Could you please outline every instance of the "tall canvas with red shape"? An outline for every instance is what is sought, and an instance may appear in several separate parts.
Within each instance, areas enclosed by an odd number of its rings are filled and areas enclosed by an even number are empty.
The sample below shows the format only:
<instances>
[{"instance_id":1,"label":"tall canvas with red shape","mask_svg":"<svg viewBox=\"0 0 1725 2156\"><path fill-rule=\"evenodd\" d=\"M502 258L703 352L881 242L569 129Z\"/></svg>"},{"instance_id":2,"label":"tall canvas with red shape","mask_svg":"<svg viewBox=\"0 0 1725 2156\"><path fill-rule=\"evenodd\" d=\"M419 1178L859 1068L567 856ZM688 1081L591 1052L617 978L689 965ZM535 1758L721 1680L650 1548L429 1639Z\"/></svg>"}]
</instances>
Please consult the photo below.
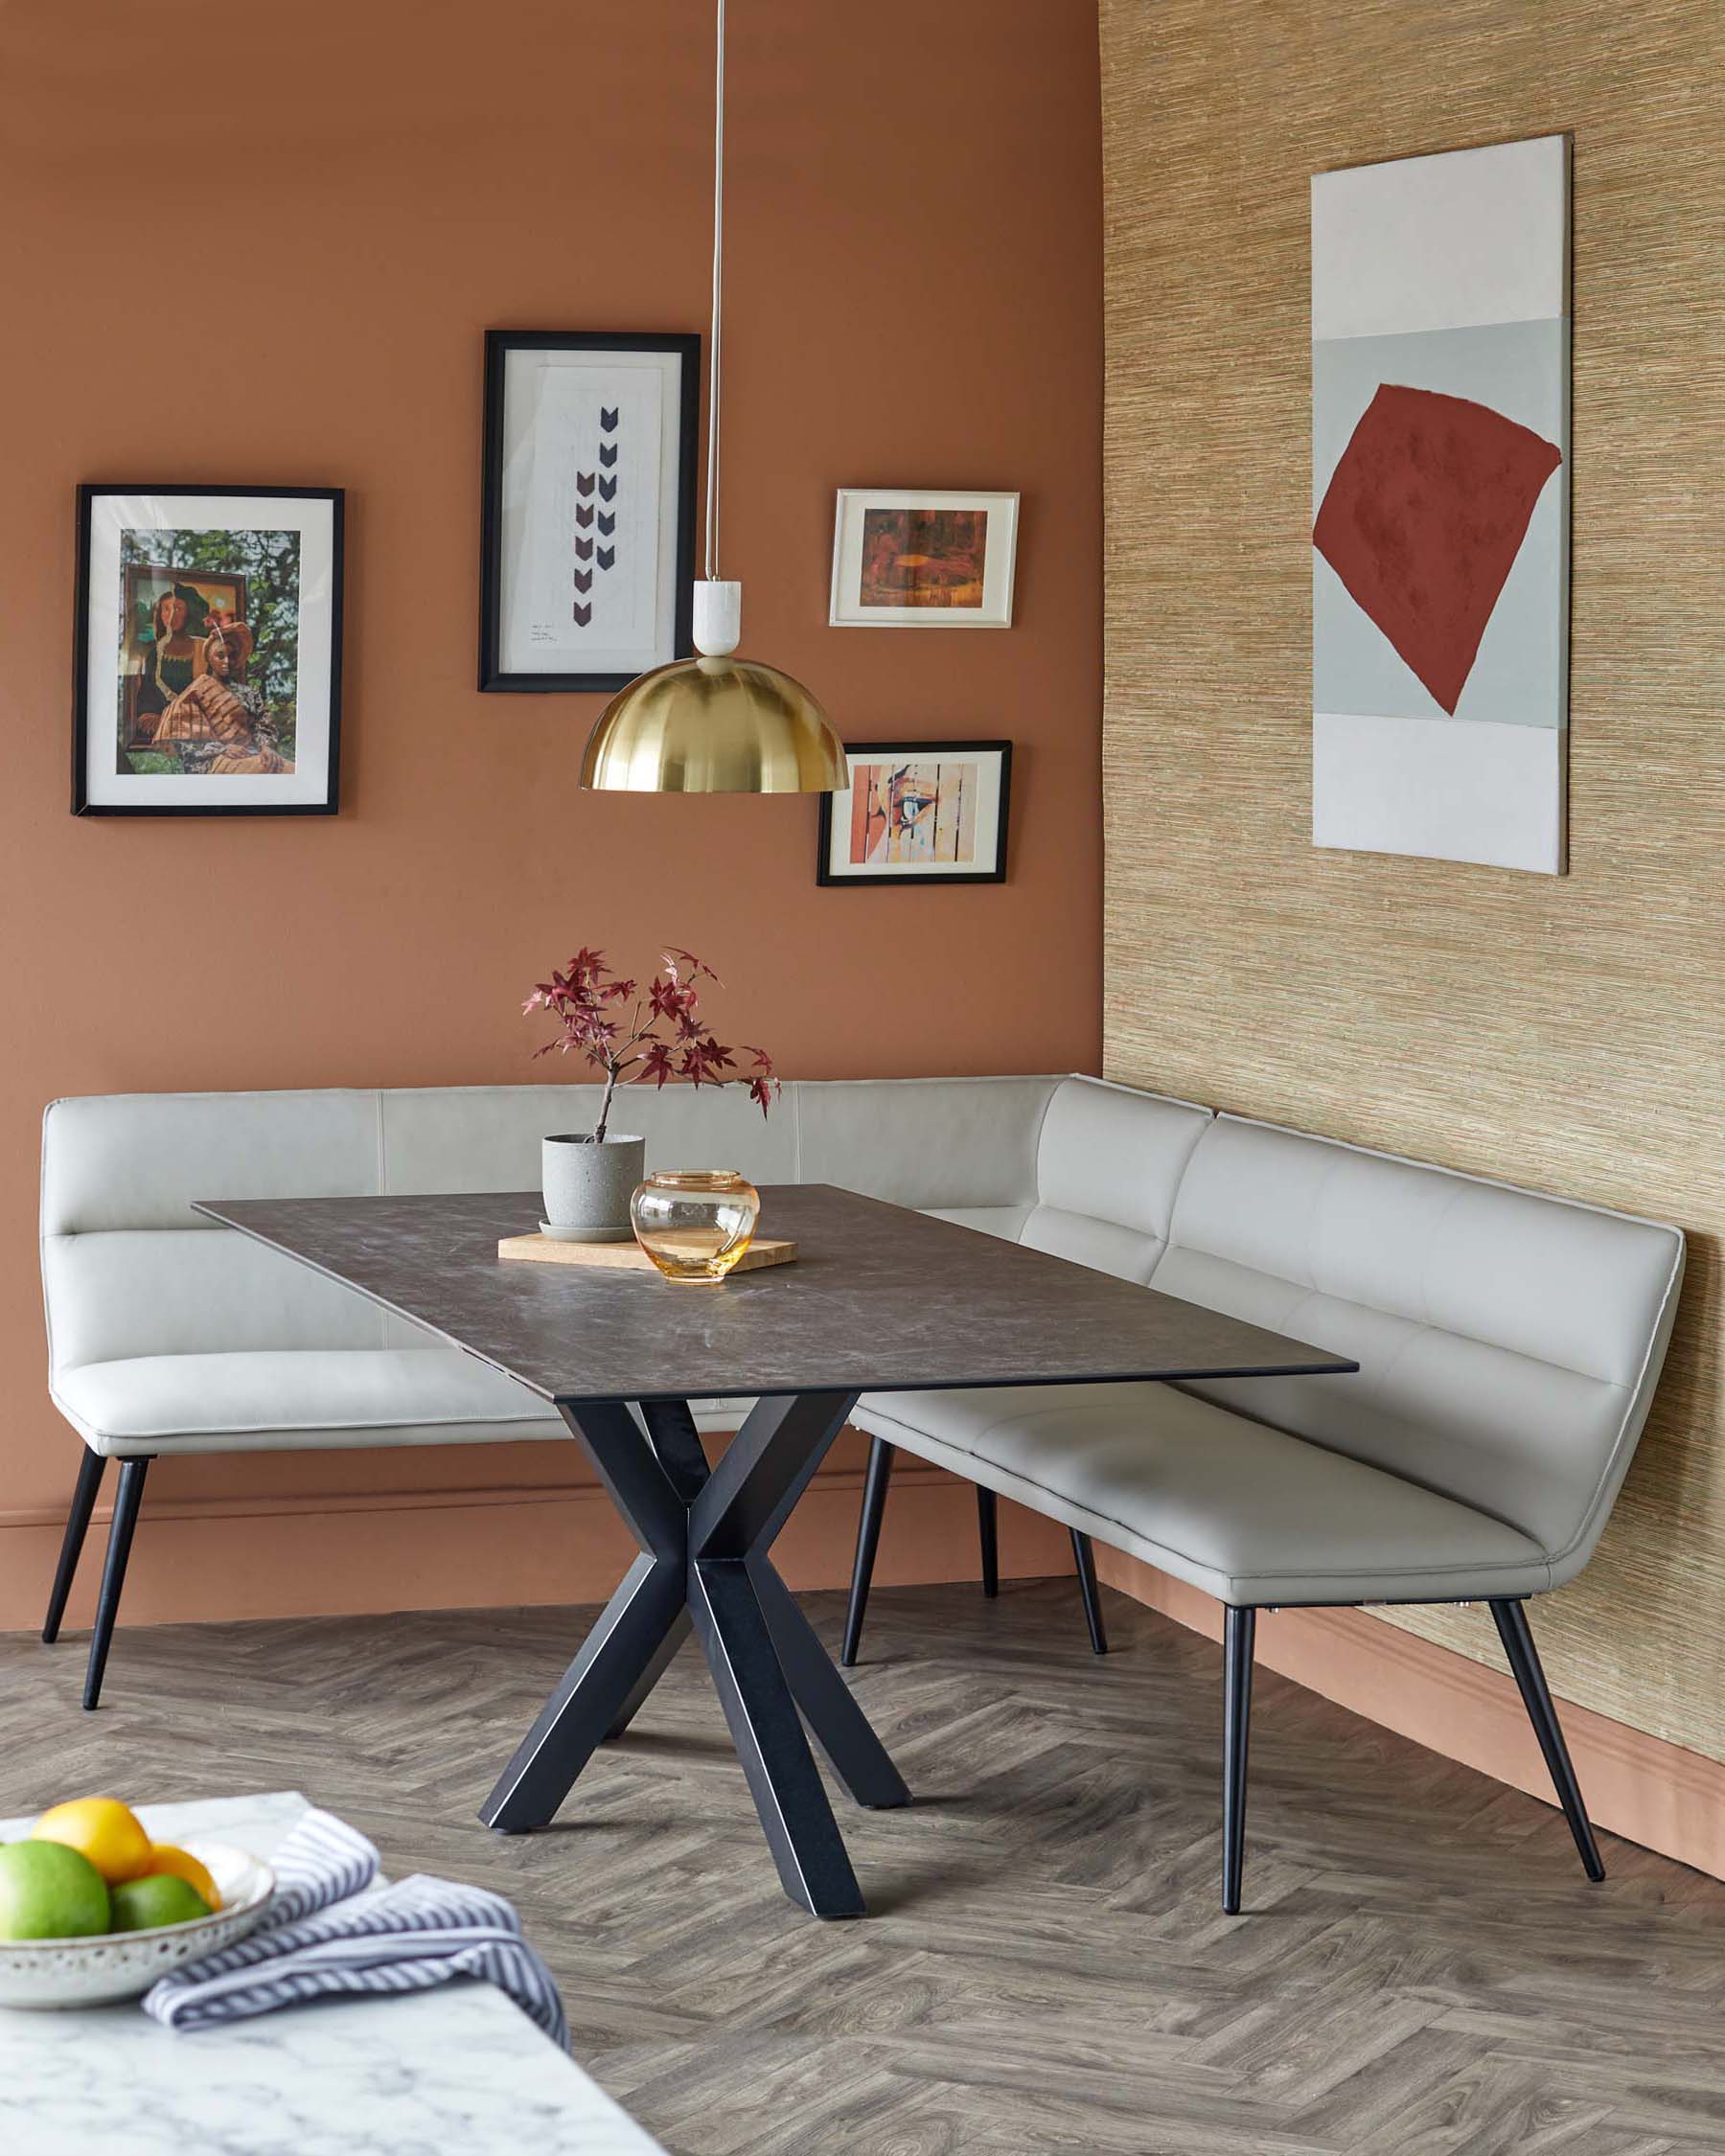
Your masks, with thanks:
<instances>
[{"instance_id":1,"label":"tall canvas with red shape","mask_svg":"<svg viewBox=\"0 0 1725 2156\"><path fill-rule=\"evenodd\" d=\"M1569 293L1569 153L1565 136L1324 172L1312 181L1314 841L1321 846L1452 860L1547 873L1564 872L1568 640Z\"/></svg>"}]
</instances>

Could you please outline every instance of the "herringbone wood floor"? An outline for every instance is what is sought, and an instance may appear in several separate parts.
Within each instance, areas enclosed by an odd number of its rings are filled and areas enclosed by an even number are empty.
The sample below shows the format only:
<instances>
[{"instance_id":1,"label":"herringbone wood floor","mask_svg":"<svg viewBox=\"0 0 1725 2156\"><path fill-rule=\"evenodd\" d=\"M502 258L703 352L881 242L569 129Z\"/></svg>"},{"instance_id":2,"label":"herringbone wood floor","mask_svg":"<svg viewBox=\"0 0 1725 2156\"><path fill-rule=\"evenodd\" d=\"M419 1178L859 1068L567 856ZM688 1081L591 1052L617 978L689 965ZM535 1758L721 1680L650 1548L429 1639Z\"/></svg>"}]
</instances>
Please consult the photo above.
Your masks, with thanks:
<instances>
[{"instance_id":1,"label":"herringbone wood floor","mask_svg":"<svg viewBox=\"0 0 1725 2156\"><path fill-rule=\"evenodd\" d=\"M1246 1915L1217 1914L1219 1658L1210 1644L1115 1594L1108 1599L1116 1654L1092 1661L1070 1580L1007 1588L993 1605L964 1587L878 1593L856 1687L920 1800L908 1813L840 1812L874 1915L863 1924L819 1925L783 1900L702 1666L687 1648L626 1740L599 1755L552 1832L508 1841L479 1828L473 1810L564 1663L581 1620L560 1610L121 1630L100 1714L78 1710L82 1641L0 1640L0 1813L98 1789L145 1800L296 1786L374 1835L389 1868L461 1874L514 1896L563 1984L582 2061L679 2156L1653 2156L1725 2148L1725 1888L1628 1845L1606 1840L1607 1884L1589 1888L1557 1814L1259 1671ZM810 1597L825 1638L837 1641L840 1600Z\"/></svg>"}]
</instances>

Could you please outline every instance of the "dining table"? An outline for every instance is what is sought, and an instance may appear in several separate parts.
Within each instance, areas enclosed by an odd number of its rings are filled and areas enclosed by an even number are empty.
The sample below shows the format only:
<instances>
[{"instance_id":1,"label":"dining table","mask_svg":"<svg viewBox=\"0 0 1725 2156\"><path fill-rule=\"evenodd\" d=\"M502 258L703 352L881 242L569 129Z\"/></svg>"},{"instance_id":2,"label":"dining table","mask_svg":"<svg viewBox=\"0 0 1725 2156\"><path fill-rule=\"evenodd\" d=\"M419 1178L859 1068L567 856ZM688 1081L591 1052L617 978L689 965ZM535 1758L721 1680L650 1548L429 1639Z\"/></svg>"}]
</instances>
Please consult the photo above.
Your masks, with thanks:
<instances>
[{"instance_id":1,"label":"dining table","mask_svg":"<svg viewBox=\"0 0 1725 2156\"><path fill-rule=\"evenodd\" d=\"M812 1733L852 1801L875 1809L909 1803L907 1784L771 1560L771 1547L861 1395L960 1388L1043 1387L1349 1372L1353 1362L1234 1318L998 1236L826 1183L764 1187L762 1227L797 1245L795 1262L695 1284L612 1264L532 1264L499 1258L499 1243L536 1231L542 1210L539 1192L200 1201L196 1210L337 1281L504 1373L556 1408L639 1545L639 1553L479 1810L490 1828L516 1834L549 1824L598 1745L624 1732L692 1628L703 1654L786 1893L820 1918L861 1917L866 1908L809 1741ZM709 1465L690 1402L748 1402L727 1448Z\"/></svg>"}]
</instances>

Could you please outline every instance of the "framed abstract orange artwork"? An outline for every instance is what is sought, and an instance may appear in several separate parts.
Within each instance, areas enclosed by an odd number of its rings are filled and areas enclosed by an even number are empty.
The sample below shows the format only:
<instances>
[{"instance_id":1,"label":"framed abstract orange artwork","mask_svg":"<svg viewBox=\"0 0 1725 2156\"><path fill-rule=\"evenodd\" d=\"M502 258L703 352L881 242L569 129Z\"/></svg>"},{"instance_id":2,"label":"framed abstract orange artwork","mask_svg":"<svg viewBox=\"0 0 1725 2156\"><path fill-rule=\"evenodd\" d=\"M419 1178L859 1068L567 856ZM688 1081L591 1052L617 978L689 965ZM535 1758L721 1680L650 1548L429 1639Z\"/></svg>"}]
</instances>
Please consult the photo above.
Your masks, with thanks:
<instances>
[{"instance_id":1,"label":"framed abstract orange artwork","mask_svg":"<svg viewBox=\"0 0 1725 2156\"><path fill-rule=\"evenodd\" d=\"M1010 493L980 493L840 489L838 495L830 616L834 626L984 628L1011 626L1018 495Z\"/></svg>"},{"instance_id":2,"label":"framed abstract orange artwork","mask_svg":"<svg viewBox=\"0 0 1725 2156\"><path fill-rule=\"evenodd\" d=\"M1011 743L992 742L847 742L851 784L846 791L821 795L817 883L1000 883L1005 880Z\"/></svg>"}]
</instances>

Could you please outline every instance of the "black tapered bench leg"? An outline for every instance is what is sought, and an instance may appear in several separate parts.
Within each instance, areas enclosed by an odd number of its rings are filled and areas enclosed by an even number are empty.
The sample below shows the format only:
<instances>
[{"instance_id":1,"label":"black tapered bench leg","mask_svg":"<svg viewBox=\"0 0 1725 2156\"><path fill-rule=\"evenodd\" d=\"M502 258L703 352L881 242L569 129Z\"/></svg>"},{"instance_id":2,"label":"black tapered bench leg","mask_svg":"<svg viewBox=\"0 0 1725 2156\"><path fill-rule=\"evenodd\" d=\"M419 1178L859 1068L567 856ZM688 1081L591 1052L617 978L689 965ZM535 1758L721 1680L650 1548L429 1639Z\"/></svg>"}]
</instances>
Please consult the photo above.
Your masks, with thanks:
<instances>
[{"instance_id":1,"label":"black tapered bench leg","mask_svg":"<svg viewBox=\"0 0 1725 2156\"><path fill-rule=\"evenodd\" d=\"M980 1577L984 1595L993 1598L999 1594L998 1523L998 1495L991 1489L978 1484L977 1497L980 1551Z\"/></svg>"},{"instance_id":2,"label":"black tapered bench leg","mask_svg":"<svg viewBox=\"0 0 1725 2156\"><path fill-rule=\"evenodd\" d=\"M1100 1656L1109 1652L1092 1541L1089 1536L1074 1528L1070 1531L1076 1570L1092 1653Z\"/></svg>"},{"instance_id":3,"label":"black tapered bench leg","mask_svg":"<svg viewBox=\"0 0 1725 2156\"><path fill-rule=\"evenodd\" d=\"M1226 1611L1224 1705L1224 1846L1222 1907L1225 1914L1238 1914L1241 1906L1252 1685L1256 1614L1255 1609L1229 1607Z\"/></svg>"},{"instance_id":4,"label":"black tapered bench leg","mask_svg":"<svg viewBox=\"0 0 1725 2156\"><path fill-rule=\"evenodd\" d=\"M855 1666L896 1448L877 1436L870 1442L840 1661L842 1667ZM1076 1570L1092 1648L1098 1655L1107 1654L1108 1645L1091 1538L1075 1528L1071 1532ZM998 1496L993 1490L978 1484L976 1489L980 1554L980 1576L984 1595L995 1598L999 1593Z\"/></svg>"},{"instance_id":5,"label":"black tapered bench leg","mask_svg":"<svg viewBox=\"0 0 1725 2156\"><path fill-rule=\"evenodd\" d=\"M895 1451L890 1444L877 1436L871 1439L840 1661L844 1667L855 1666Z\"/></svg>"},{"instance_id":6,"label":"black tapered bench leg","mask_svg":"<svg viewBox=\"0 0 1725 2156\"><path fill-rule=\"evenodd\" d=\"M123 1459L103 1575L82 1702L85 1710L94 1710L98 1703L150 1456Z\"/></svg>"},{"instance_id":7,"label":"black tapered bench leg","mask_svg":"<svg viewBox=\"0 0 1725 2156\"><path fill-rule=\"evenodd\" d=\"M53 1643L58 1637L105 1465L105 1457L84 1447L68 1516L42 1632L43 1642Z\"/></svg>"},{"instance_id":8,"label":"black tapered bench leg","mask_svg":"<svg viewBox=\"0 0 1725 2156\"><path fill-rule=\"evenodd\" d=\"M1597 1883L1603 1880L1605 1871L1522 1601L1493 1600L1490 1606L1506 1652L1588 1878Z\"/></svg>"}]
</instances>

